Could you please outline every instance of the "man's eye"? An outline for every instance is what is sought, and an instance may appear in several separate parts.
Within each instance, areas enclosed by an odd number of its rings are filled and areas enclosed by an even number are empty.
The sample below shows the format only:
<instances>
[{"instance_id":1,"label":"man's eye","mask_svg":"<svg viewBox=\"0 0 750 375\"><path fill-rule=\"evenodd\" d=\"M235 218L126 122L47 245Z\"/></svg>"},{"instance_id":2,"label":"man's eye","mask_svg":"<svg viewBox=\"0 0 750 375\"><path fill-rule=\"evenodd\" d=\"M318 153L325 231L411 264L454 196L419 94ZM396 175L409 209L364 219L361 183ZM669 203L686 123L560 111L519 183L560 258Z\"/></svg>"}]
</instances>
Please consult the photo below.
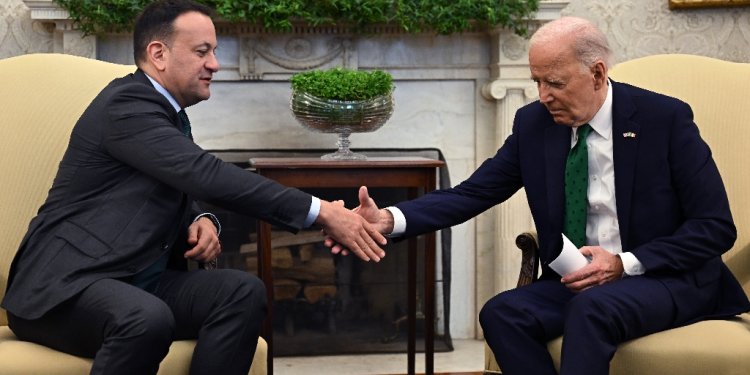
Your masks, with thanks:
<instances>
[{"instance_id":1,"label":"man's eye","mask_svg":"<svg viewBox=\"0 0 750 375\"><path fill-rule=\"evenodd\" d=\"M209 52L204 50L199 50L197 51L196 51L199 56L204 56Z\"/></svg>"}]
</instances>

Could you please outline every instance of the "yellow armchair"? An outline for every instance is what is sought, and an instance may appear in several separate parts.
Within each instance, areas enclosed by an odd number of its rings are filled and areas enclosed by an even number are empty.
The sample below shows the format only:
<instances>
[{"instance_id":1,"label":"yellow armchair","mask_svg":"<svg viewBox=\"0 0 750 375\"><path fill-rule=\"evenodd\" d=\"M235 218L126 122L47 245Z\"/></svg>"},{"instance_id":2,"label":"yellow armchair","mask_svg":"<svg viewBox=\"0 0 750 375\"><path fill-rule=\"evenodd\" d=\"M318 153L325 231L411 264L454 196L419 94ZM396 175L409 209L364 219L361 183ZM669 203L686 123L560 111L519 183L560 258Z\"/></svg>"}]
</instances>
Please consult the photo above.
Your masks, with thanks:
<instances>
[{"instance_id":1,"label":"yellow armchair","mask_svg":"<svg viewBox=\"0 0 750 375\"><path fill-rule=\"evenodd\" d=\"M0 142L0 204L2 211L0 220L0 300L5 292L10 264L29 222L45 199L67 144L72 127L86 107L101 89L114 78L135 71L135 66L120 65L68 55L56 54L31 54L0 60L0 127L2 131ZM38 345L18 340L7 326L7 318L4 310L0 310L0 375L29 375L52 374L68 375L89 374L92 360L69 355ZM159 375L187 374L195 342L190 340L174 342L160 367ZM263 375L267 373L267 343L260 338L249 375Z\"/></svg>"},{"instance_id":2,"label":"yellow armchair","mask_svg":"<svg viewBox=\"0 0 750 375\"><path fill-rule=\"evenodd\" d=\"M723 258L745 290L750 296L750 168L748 164L750 133L747 98L750 93L750 64L729 62L693 55L668 54L650 56L620 63L609 72L613 80L628 83L682 99L691 105L702 135L711 148L725 184L739 237L734 246ZM747 374L750 368L750 312L729 320L704 321L647 336L621 344L611 362L610 375L658 375L669 374L692 375L711 375ZM534 235L526 232L518 237L517 244L523 253L523 263L519 285L531 282L536 276L536 245ZM489 348L485 345L485 373L500 374L501 370ZM548 348L558 369L562 337L548 342Z\"/></svg>"}]
</instances>

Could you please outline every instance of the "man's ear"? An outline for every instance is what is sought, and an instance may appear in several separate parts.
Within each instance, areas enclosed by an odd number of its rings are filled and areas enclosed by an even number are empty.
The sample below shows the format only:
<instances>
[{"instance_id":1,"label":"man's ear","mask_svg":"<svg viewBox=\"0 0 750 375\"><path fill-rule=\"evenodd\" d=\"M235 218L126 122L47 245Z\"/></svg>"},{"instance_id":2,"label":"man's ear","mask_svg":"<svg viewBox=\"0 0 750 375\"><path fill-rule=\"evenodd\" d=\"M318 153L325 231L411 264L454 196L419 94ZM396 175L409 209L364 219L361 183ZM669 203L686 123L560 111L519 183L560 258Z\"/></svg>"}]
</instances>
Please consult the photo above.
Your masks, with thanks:
<instances>
[{"instance_id":1,"label":"man's ear","mask_svg":"<svg viewBox=\"0 0 750 375\"><path fill-rule=\"evenodd\" d=\"M607 67L605 63L601 60L597 60L595 64L591 68L593 75L595 89L599 89L607 86Z\"/></svg>"},{"instance_id":2,"label":"man's ear","mask_svg":"<svg viewBox=\"0 0 750 375\"><path fill-rule=\"evenodd\" d=\"M167 47L163 42L157 41L151 41L146 48L146 58L151 65L159 71L165 70L166 64L166 55L169 53Z\"/></svg>"}]
</instances>

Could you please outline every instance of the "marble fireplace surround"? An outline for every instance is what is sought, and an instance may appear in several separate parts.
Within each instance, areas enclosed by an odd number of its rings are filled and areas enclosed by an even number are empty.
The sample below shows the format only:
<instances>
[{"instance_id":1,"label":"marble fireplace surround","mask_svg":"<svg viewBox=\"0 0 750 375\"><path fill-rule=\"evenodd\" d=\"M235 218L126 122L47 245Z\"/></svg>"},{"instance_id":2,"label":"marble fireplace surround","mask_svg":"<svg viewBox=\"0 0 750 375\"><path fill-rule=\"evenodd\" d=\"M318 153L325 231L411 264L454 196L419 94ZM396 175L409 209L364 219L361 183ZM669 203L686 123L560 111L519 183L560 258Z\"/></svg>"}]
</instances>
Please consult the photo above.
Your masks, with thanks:
<instances>
[{"instance_id":1,"label":"marble fireplace surround","mask_svg":"<svg viewBox=\"0 0 750 375\"><path fill-rule=\"evenodd\" d=\"M188 109L196 142L206 149L254 149L335 148L335 135L311 133L296 123L289 110L289 76L296 71L341 66L358 69L383 69L394 75L396 108L390 120L377 132L351 135L352 148L440 148L445 156L453 184L463 181L485 159L492 156L510 132L515 111L521 106L537 98L537 93L528 73L526 40L505 29L443 36L404 33L395 28L380 27L367 34L353 34L340 27L300 27L289 33L269 32L255 26L217 23L221 69L212 85L212 98ZM521 256L513 245L517 234L533 225L522 191L504 204L454 228L452 242L451 334L453 338L482 337L476 316L484 302L498 292L515 286ZM129 35L112 35L82 38L64 11L51 0L24 0L34 21L54 25L54 52L78 55L132 65L132 47ZM568 1L542 1L531 28L557 17Z\"/></svg>"}]
</instances>

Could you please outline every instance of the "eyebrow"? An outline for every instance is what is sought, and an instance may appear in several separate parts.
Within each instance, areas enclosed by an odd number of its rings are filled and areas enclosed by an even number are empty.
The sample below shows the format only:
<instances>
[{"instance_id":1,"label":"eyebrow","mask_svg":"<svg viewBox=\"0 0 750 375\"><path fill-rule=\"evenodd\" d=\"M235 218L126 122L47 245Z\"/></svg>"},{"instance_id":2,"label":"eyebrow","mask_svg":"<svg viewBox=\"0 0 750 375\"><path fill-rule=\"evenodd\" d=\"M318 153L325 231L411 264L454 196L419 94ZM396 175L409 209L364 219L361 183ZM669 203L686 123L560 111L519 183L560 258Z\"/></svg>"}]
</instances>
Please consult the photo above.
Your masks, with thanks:
<instances>
[{"instance_id":1,"label":"eyebrow","mask_svg":"<svg viewBox=\"0 0 750 375\"><path fill-rule=\"evenodd\" d=\"M210 49L214 49L218 48L218 45L215 46L213 45L209 42L203 42L198 44L193 48L198 48L205 47Z\"/></svg>"}]
</instances>

